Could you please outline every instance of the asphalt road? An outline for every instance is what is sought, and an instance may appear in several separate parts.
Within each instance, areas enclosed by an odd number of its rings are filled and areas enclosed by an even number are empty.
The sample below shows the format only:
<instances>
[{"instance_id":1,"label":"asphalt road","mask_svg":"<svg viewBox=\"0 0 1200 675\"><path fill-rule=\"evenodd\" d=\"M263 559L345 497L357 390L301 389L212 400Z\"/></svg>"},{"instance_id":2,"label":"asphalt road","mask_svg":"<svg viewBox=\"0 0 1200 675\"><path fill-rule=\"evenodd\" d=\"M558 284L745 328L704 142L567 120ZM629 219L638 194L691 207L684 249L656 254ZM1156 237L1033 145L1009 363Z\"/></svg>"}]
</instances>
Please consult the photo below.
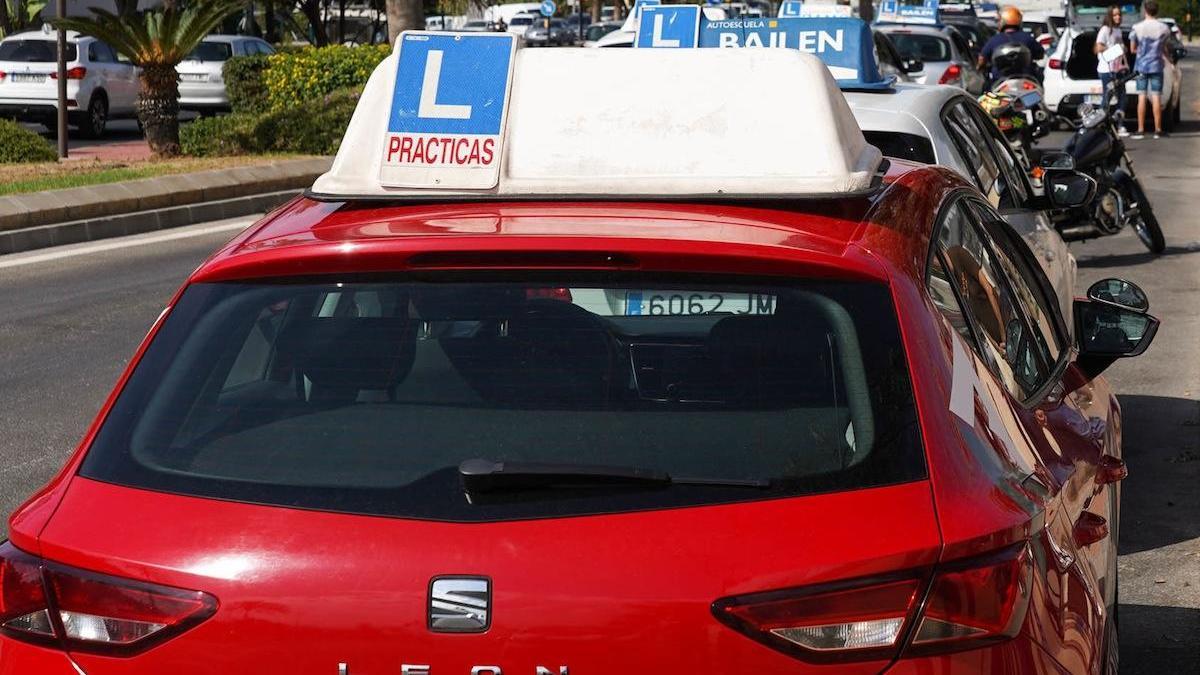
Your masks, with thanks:
<instances>
[{"instance_id":1,"label":"asphalt road","mask_svg":"<svg viewBox=\"0 0 1200 675\"><path fill-rule=\"evenodd\" d=\"M1131 152L1167 235L1168 251L1161 257L1150 256L1131 233L1071 246L1079 260L1081 287L1107 276L1125 277L1142 285L1163 325L1152 348L1142 358L1118 363L1107 372L1123 405L1125 450L1131 474L1123 485L1120 610L1123 673L1200 673L1200 298L1200 98L1200 63L1186 68L1187 107L1184 125L1170 140L1131 142ZM210 224L158 234L0 258L0 462L0 514L7 514L55 472L71 451L144 334L180 282L212 250L231 235L235 223L215 232ZM1045 144L1061 143L1062 135L1054 135Z\"/></svg>"}]
</instances>

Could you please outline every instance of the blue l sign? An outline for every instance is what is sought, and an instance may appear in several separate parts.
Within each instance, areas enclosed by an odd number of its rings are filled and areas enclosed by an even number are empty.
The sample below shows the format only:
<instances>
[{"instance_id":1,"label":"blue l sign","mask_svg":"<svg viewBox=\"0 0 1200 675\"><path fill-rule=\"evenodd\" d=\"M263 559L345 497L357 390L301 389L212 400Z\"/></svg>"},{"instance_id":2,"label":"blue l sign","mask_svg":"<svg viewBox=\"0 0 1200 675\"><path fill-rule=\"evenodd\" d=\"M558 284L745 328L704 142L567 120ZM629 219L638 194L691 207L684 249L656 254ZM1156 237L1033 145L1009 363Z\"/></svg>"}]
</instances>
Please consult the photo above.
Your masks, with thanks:
<instances>
[{"instance_id":1,"label":"blue l sign","mask_svg":"<svg viewBox=\"0 0 1200 675\"><path fill-rule=\"evenodd\" d=\"M800 0L785 0L779 5L778 17L782 18L797 17L801 17L801 9L804 3Z\"/></svg>"},{"instance_id":2,"label":"blue l sign","mask_svg":"<svg viewBox=\"0 0 1200 675\"><path fill-rule=\"evenodd\" d=\"M647 5L642 7L635 44L636 48L695 48L698 44L698 35L701 7L694 5Z\"/></svg>"},{"instance_id":3,"label":"blue l sign","mask_svg":"<svg viewBox=\"0 0 1200 675\"><path fill-rule=\"evenodd\" d=\"M405 32L398 45L397 68L380 177L384 185L404 187L491 188L498 182L500 146L516 38L508 34L455 35Z\"/></svg>"}]
</instances>

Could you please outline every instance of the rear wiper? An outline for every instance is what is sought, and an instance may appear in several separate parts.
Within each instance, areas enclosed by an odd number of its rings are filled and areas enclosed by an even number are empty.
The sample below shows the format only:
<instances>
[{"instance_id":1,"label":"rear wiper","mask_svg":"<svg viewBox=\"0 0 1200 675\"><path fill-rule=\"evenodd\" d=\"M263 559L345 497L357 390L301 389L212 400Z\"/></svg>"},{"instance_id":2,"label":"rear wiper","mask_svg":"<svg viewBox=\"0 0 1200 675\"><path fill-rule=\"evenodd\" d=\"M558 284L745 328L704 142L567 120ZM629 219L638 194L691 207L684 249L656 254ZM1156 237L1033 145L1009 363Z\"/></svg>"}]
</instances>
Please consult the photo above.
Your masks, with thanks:
<instances>
[{"instance_id":1,"label":"rear wiper","mask_svg":"<svg viewBox=\"0 0 1200 675\"><path fill-rule=\"evenodd\" d=\"M765 488L770 487L770 481L752 480L673 477L666 472L634 467L604 466L571 464L499 461L478 458L463 461L459 466L459 472L466 492L481 493L559 486L665 486L678 485Z\"/></svg>"}]
</instances>

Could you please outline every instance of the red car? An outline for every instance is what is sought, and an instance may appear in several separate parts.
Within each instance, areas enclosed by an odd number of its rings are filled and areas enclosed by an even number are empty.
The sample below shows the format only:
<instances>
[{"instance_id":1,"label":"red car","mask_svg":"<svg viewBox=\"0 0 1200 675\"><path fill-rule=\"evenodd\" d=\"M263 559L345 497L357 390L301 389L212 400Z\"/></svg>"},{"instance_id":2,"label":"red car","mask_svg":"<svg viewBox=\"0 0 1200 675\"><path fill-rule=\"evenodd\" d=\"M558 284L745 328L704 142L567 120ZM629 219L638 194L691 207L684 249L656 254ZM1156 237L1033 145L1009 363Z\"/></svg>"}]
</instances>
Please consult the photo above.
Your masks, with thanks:
<instances>
[{"instance_id":1,"label":"red car","mask_svg":"<svg viewBox=\"0 0 1200 675\"><path fill-rule=\"evenodd\" d=\"M1033 255L978 192L946 169L882 160L854 128L827 129L828 156L869 170L835 175L847 188L794 195L645 196L633 185L626 197L512 195L505 185L518 185L521 100L512 100L503 152L510 158L493 196L411 191L381 202L320 191L360 180L343 160L315 188L236 237L194 272L151 331L66 468L10 518L10 542L0 547L0 674L589 675L620 673L1115 673L1116 531L1121 463L1119 407L1100 372L1116 358L1143 352L1157 327L1138 288L1116 279L1102 282L1064 318ZM813 85L803 107L831 120L854 118L810 57L780 49L714 56L691 76L698 86L722 68ZM534 90L546 57L531 55L515 71L525 93ZM804 132L782 131L776 147L812 143ZM718 161L736 166L759 151L732 149ZM356 117L346 144L371 130ZM566 81L548 66L546 82Z\"/></svg>"}]
</instances>

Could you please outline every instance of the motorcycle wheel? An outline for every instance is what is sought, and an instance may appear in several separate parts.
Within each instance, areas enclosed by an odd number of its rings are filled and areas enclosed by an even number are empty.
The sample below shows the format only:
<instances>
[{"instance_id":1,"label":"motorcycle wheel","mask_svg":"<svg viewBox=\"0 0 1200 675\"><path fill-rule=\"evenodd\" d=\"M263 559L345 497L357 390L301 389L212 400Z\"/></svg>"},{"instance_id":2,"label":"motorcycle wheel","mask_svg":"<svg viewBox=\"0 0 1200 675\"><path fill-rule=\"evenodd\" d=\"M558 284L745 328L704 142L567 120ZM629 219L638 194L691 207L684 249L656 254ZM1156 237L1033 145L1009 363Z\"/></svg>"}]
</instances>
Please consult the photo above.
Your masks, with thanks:
<instances>
[{"instance_id":1,"label":"motorcycle wheel","mask_svg":"<svg viewBox=\"0 0 1200 675\"><path fill-rule=\"evenodd\" d=\"M1135 179L1130 182L1129 195L1138 205L1138 219L1132 225L1135 232L1144 245L1154 254L1161 254L1165 249L1165 239L1161 228L1146 196L1139 182Z\"/></svg>"}]
</instances>

